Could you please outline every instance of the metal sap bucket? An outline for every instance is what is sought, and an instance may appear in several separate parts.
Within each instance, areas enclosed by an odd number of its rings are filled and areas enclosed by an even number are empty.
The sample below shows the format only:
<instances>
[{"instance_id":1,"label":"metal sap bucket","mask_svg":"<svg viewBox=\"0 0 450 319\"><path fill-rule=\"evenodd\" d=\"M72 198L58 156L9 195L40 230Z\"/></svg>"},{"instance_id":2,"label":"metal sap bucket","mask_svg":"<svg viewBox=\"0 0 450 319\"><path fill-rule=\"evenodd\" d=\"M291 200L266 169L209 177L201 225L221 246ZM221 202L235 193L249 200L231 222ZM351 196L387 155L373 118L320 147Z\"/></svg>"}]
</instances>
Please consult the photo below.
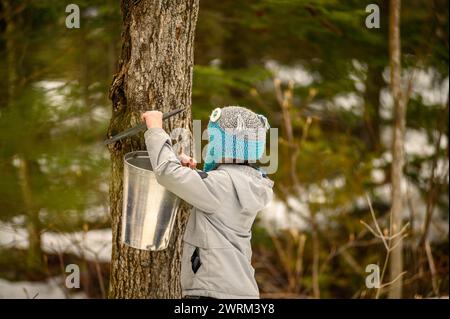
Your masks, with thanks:
<instances>
[{"instance_id":1,"label":"metal sap bucket","mask_svg":"<svg viewBox=\"0 0 450 319\"><path fill-rule=\"evenodd\" d=\"M131 247L144 250L160 250L165 249L168 245L171 234L174 224L178 207L180 202L179 198L158 184L155 175L152 170L150 159L146 151L137 151L128 153L124 157L123 204L122 221L122 242Z\"/></svg>"}]
</instances>

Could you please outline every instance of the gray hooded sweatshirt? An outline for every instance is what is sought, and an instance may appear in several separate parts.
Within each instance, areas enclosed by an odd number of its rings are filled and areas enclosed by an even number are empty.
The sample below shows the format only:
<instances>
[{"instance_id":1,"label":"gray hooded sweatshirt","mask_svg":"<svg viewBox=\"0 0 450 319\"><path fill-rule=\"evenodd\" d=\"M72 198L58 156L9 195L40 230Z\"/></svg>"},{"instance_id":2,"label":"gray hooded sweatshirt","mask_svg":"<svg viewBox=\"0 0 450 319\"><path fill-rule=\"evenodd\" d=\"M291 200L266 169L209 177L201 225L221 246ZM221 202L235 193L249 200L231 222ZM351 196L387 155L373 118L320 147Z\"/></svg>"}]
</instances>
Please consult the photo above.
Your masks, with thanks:
<instances>
[{"instance_id":1,"label":"gray hooded sweatshirt","mask_svg":"<svg viewBox=\"0 0 450 319\"><path fill-rule=\"evenodd\" d=\"M259 298L259 292L251 262L251 228L257 214L272 198L273 194L272 190L273 182L261 174L258 170L246 165L222 164L215 170L205 173L182 166L172 148L170 136L162 129L154 128L146 130L145 140L152 167L158 182L167 189L193 206L184 236L181 270L182 295L201 296L217 298Z\"/></svg>"}]
</instances>

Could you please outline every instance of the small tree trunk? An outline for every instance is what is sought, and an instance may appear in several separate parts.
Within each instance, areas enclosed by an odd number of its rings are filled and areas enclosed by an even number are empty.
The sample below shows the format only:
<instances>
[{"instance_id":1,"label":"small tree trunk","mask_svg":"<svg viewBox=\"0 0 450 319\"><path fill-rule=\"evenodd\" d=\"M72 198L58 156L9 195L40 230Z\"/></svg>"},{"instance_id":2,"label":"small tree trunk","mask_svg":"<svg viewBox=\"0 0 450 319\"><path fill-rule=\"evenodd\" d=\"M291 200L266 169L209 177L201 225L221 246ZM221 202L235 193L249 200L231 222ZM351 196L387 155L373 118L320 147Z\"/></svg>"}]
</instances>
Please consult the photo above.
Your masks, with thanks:
<instances>
[{"instance_id":1,"label":"small tree trunk","mask_svg":"<svg viewBox=\"0 0 450 319\"><path fill-rule=\"evenodd\" d=\"M316 218L315 213L311 213L312 229L312 254L313 258L312 269L312 282L313 294L314 298L319 299L320 297L320 287L319 278L320 272L319 267L320 267L319 263L320 253L320 244L318 234L318 228Z\"/></svg>"},{"instance_id":2,"label":"small tree trunk","mask_svg":"<svg viewBox=\"0 0 450 319\"><path fill-rule=\"evenodd\" d=\"M39 210L34 202L29 178L29 162L23 158L20 154L17 158L18 162L18 177L27 216L26 223L29 245L26 260L27 268L36 272L41 272L43 269L43 258L41 244L41 229L39 217Z\"/></svg>"},{"instance_id":3,"label":"small tree trunk","mask_svg":"<svg viewBox=\"0 0 450 319\"><path fill-rule=\"evenodd\" d=\"M13 16L13 12L14 8L12 4L8 1L1 0L3 1L1 3L4 14L4 19L6 23L5 33L6 45L6 63L7 71L5 75L6 84L7 89L6 102L11 102L15 97L17 89L18 81L17 66L17 57L19 56L17 38L18 27L16 21ZM8 103L3 104L7 105Z\"/></svg>"},{"instance_id":4,"label":"small tree trunk","mask_svg":"<svg viewBox=\"0 0 450 319\"><path fill-rule=\"evenodd\" d=\"M402 227L402 215L405 196L402 188L404 161L404 137L406 121L406 106L401 84L401 58L400 35L400 16L401 0L390 0L390 7L389 45L390 51L390 82L394 103L394 119L391 172L392 190L392 199L390 227L391 236L400 231ZM398 235L391 243L390 247L397 246L391 253L390 266L390 281L394 280L402 273L403 267L403 248L402 237ZM402 278L398 278L391 286L389 292L389 298L402 298Z\"/></svg>"},{"instance_id":5,"label":"small tree trunk","mask_svg":"<svg viewBox=\"0 0 450 319\"><path fill-rule=\"evenodd\" d=\"M366 83L366 90L364 96L365 107L364 108L364 116L365 132L364 137L368 147L372 151L380 152L380 98L379 100L380 92L384 85L383 75L382 77L383 70L382 66L369 66L368 67Z\"/></svg>"},{"instance_id":6,"label":"small tree trunk","mask_svg":"<svg viewBox=\"0 0 450 319\"><path fill-rule=\"evenodd\" d=\"M164 112L181 107L186 107L190 110L193 63L193 53L194 33L199 7L198 0L150 0L132 1L122 0L121 5L123 18L122 49L118 72L114 77L109 93L113 104L113 111L108 134L110 136L140 122L140 114L146 110L159 110ZM123 155L129 151L146 149L142 136L116 142L110 148L112 167L110 185L110 206L112 222L113 244L109 298L174 298L181 297L180 280L180 262L182 246L182 236L187 219L186 206L180 209L169 246L166 250L158 252L146 252L124 246L120 243L121 234ZM190 111L169 120L164 129L170 130L175 127L190 128Z\"/></svg>"}]
</instances>

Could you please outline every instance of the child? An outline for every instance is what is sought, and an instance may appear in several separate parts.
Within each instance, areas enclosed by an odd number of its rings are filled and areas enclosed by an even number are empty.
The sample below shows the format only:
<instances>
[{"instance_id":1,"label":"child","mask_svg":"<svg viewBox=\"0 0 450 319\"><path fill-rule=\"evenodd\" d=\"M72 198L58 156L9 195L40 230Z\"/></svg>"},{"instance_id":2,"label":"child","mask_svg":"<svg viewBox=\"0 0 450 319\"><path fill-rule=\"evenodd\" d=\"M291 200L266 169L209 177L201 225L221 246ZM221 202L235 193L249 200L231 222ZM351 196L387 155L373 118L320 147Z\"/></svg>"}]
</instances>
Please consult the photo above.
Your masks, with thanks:
<instances>
[{"instance_id":1,"label":"child","mask_svg":"<svg viewBox=\"0 0 450 319\"><path fill-rule=\"evenodd\" d=\"M155 175L160 184L193 206L185 232L181 268L181 276L182 296L186 298L259 298L259 291L254 276L254 270L251 264L251 228L257 214L272 198L273 182L251 163L261 158L265 148L266 131L269 127L266 118L242 107L229 106L215 109L211 114L208 127L209 141L205 162L204 171L195 170L196 162L184 153L178 159L171 146L171 139L162 128L162 113L157 111L147 111L142 116L148 128L145 134L146 146Z\"/></svg>"}]
</instances>

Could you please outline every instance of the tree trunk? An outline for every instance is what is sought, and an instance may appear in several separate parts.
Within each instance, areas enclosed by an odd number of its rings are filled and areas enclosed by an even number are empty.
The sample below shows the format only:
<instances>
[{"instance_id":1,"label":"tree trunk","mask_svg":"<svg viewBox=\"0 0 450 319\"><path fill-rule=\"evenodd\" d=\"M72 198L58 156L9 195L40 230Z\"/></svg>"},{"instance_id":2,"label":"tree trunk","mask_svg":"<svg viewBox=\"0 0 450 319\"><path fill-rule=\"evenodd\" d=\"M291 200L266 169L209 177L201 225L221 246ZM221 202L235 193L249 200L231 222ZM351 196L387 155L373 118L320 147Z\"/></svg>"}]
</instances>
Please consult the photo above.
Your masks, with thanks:
<instances>
[{"instance_id":1,"label":"tree trunk","mask_svg":"<svg viewBox=\"0 0 450 319\"><path fill-rule=\"evenodd\" d=\"M15 108L14 102L20 94L25 83L21 82L18 62L24 53L24 48L20 45L23 41L24 37L22 30L24 26L24 22L19 14L25 7L20 8L19 5L15 5L10 1L2 1L1 3L6 24L5 32L6 46L6 63L5 86L7 90L6 94L0 97L0 107ZM22 153L15 156L18 164L17 169L17 174L22 197L24 210L26 214L26 225L29 244L26 257L26 264L28 269L33 272L39 273L43 271L43 255L41 245L41 233L42 229L39 217L39 208L34 199L31 178L34 172L33 167L36 162L27 158L26 154ZM25 109L21 109L22 114L28 111Z\"/></svg>"},{"instance_id":2,"label":"tree trunk","mask_svg":"<svg viewBox=\"0 0 450 319\"><path fill-rule=\"evenodd\" d=\"M312 285L313 295L315 299L320 299L320 285L319 280L320 272L319 267L320 267L319 263L320 253L320 243L318 235L318 227L316 219L315 213L311 212L312 232L312 255L313 259L312 268Z\"/></svg>"},{"instance_id":3,"label":"tree trunk","mask_svg":"<svg viewBox=\"0 0 450 319\"><path fill-rule=\"evenodd\" d=\"M366 83L366 90L364 94L364 100L365 104L364 111L364 119L365 127L364 138L368 147L371 151L380 152L380 120L381 122L380 113L380 92L384 85L384 82L382 74L384 66L373 66L369 65L368 67Z\"/></svg>"},{"instance_id":4,"label":"tree trunk","mask_svg":"<svg viewBox=\"0 0 450 319\"><path fill-rule=\"evenodd\" d=\"M390 0L390 7L389 45L390 53L390 82L394 105L394 122L393 135L391 176L392 186L392 203L390 215L390 233L392 235L400 231L402 227L402 215L404 204L404 192L402 188L404 161L404 137L406 121L406 106L404 96L401 85L401 58L400 35L400 14L401 0ZM399 236L391 241L391 247L397 246L391 253L390 266L390 280L392 281L402 274L403 266L403 249L402 236ZM398 278L390 287L389 294L389 298L402 298L402 278Z\"/></svg>"},{"instance_id":5,"label":"tree trunk","mask_svg":"<svg viewBox=\"0 0 450 319\"><path fill-rule=\"evenodd\" d=\"M23 155L18 155L17 158L18 164L18 177L27 216L26 223L29 245L27 252L26 263L28 269L37 272L41 272L43 269L43 257L41 245L41 224L39 218L39 209L34 202L30 182L29 166L31 162L24 159Z\"/></svg>"},{"instance_id":6,"label":"tree trunk","mask_svg":"<svg viewBox=\"0 0 450 319\"><path fill-rule=\"evenodd\" d=\"M16 20L13 15L14 7L7 1L2 1L2 8L4 12L4 20L6 23L5 33L6 45L6 65L7 71L5 75L7 86L6 102L11 102L15 98L17 89L18 82L17 63L17 57L19 56L17 39L17 35L18 31L16 25ZM8 103L3 104L8 106Z\"/></svg>"},{"instance_id":7,"label":"tree trunk","mask_svg":"<svg viewBox=\"0 0 450 319\"><path fill-rule=\"evenodd\" d=\"M150 0L132 1L122 0L121 5L123 20L122 49L118 72L114 77L109 93L113 104L113 111L108 134L110 136L139 122L141 113L146 110L159 110L164 112L181 107L187 107L188 111L165 122L165 129L169 131L176 127L191 128L191 92L192 86L194 34L199 5L198 0ZM109 293L109 298L181 298L180 275L180 263L182 248L182 237L187 219L187 207L183 204L179 211L168 249L158 252L148 252L130 248L121 244L122 190L123 155L129 151L146 149L141 135L130 139L125 139L110 146L112 166L110 185L110 206L112 222L113 244Z\"/></svg>"}]
</instances>

